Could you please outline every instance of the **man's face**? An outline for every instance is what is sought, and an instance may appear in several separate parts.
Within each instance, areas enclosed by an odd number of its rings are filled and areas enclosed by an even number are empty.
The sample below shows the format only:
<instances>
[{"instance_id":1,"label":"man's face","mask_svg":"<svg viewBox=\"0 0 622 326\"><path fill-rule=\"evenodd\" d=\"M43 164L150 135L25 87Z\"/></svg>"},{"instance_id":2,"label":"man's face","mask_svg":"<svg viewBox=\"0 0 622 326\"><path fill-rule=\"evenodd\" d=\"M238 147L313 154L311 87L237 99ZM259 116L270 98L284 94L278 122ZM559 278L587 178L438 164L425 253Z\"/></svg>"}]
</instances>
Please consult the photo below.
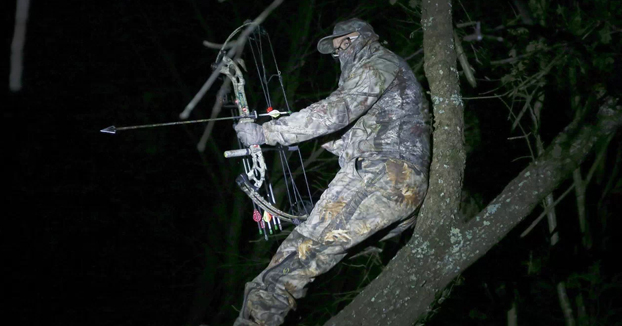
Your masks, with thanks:
<instances>
[{"instance_id":1,"label":"man's face","mask_svg":"<svg viewBox=\"0 0 622 326\"><path fill-rule=\"evenodd\" d=\"M333 45L334 50L335 48L335 54L337 54L342 51L348 48L352 42L351 38L354 38L360 35L358 32L354 32L337 38L332 39Z\"/></svg>"}]
</instances>

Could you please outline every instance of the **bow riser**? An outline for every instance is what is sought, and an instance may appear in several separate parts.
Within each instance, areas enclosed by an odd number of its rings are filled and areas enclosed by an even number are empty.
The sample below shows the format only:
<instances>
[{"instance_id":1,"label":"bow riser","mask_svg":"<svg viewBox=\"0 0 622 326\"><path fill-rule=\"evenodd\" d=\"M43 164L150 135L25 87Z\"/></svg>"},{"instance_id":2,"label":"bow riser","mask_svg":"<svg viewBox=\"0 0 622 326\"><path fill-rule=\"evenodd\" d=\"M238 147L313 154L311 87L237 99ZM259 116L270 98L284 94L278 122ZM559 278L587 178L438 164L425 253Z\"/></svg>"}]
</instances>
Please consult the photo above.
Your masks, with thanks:
<instances>
[{"instance_id":1,"label":"bow riser","mask_svg":"<svg viewBox=\"0 0 622 326\"><path fill-rule=\"evenodd\" d=\"M248 116L250 114L244 89L245 83L241 70L235 62L227 56L223 56L223 65L220 72L227 76L232 82L234 89L234 93L236 98L235 102L239 111L240 116ZM260 188L265 179L266 164L260 147L259 145L251 145L248 150L250 153L252 163L246 174L248 178L256 188ZM237 123L253 123L255 119L249 118L243 118Z\"/></svg>"}]
</instances>

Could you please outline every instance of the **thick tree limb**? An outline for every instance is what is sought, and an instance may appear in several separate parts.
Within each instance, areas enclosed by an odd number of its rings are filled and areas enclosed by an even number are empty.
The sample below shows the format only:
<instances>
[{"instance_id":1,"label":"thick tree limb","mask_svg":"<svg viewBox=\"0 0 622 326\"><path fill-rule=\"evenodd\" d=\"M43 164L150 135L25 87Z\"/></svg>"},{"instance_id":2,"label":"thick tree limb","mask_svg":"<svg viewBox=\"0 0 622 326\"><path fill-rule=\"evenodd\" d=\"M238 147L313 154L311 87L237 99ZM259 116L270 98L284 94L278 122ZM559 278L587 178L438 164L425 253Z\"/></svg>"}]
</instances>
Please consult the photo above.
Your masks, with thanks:
<instances>
[{"instance_id":1,"label":"thick tree limb","mask_svg":"<svg viewBox=\"0 0 622 326\"><path fill-rule=\"evenodd\" d=\"M577 168L590 152L596 142L614 132L622 123L622 109L610 101L602 107L595 122L575 121L559 134L539 158L523 170L487 207L466 223L460 222L457 215L461 188L464 154L461 140L462 134L462 105L457 86L456 57L452 42L450 1L445 0L422 2L422 24L424 31L425 68L431 91L435 117L434 152L431 168L430 187L411 240L386 267L382 274L370 284L344 309L325 324L332 326L364 326L387 325L410 326L424 318L431 312L435 304L440 303L447 287L455 277L487 252L521 221L550 193Z\"/></svg>"},{"instance_id":2,"label":"thick tree limb","mask_svg":"<svg viewBox=\"0 0 622 326\"><path fill-rule=\"evenodd\" d=\"M587 123L583 120L576 120L557 136L541 156L519 173L491 203L466 224L453 224L448 232L445 226L452 220L446 215L437 220L440 226L417 228L410 243L397 254L380 276L336 316L325 325L412 325L430 312L442 291L456 276L481 257L505 236L509 231L526 217L540 202L574 171L589 154L596 143L606 138L622 124L622 107L609 100L599 111L598 118L595 123Z\"/></svg>"}]
</instances>

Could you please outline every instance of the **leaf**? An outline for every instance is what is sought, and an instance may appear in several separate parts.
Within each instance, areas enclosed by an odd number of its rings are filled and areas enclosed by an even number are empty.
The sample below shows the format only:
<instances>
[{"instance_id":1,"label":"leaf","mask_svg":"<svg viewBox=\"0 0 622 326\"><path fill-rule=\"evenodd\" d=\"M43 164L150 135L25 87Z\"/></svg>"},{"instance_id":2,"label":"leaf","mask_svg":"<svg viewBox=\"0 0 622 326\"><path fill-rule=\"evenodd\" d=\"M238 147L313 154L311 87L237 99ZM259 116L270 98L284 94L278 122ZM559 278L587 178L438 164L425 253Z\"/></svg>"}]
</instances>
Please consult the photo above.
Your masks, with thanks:
<instances>
[{"instance_id":1,"label":"leaf","mask_svg":"<svg viewBox=\"0 0 622 326\"><path fill-rule=\"evenodd\" d=\"M604 44L608 44L610 43L612 39L611 37L611 33L610 29L609 24L605 24L605 27L599 31L599 33L600 41Z\"/></svg>"},{"instance_id":2,"label":"leaf","mask_svg":"<svg viewBox=\"0 0 622 326\"><path fill-rule=\"evenodd\" d=\"M612 67L614 63L615 62L613 58L604 55L602 56L598 56L593 59L593 63L596 68L601 71L609 71L614 67Z\"/></svg>"},{"instance_id":3,"label":"leaf","mask_svg":"<svg viewBox=\"0 0 622 326\"><path fill-rule=\"evenodd\" d=\"M570 24L569 22L569 27L570 31L576 34L580 34L582 23L581 10L577 10L572 14Z\"/></svg>"},{"instance_id":4,"label":"leaf","mask_svg":"<svg viewBox=\"0 0 622 326\"><path fill-rule=\"evenodd\" d=\"M537 41L532 41L527 45L526 50L527 54L528 53L532 52L536 50L538 45Z\"/></svg>"},{"instance_id":5,"label":"leaf","mask_svg":"<svg viewBox=\"0 0 622 326\"><path fill-rule=\"evenodd\" d=\"M469 313L469 317L472 319L481 320L485 320L489 317L486 314L476 309L471 309Z\"/></svg>"},{"instance_id":6,"label":"leaf","mask_svg":"<svg viewBox=\"0 0 622 326\"><path fill-rule=\"evenodd\" d=\"M502 84L507 84L512 82L516 80L512 74L507 74L502 77L501 76L501 80Z\"/></svg>"}]
</instances>

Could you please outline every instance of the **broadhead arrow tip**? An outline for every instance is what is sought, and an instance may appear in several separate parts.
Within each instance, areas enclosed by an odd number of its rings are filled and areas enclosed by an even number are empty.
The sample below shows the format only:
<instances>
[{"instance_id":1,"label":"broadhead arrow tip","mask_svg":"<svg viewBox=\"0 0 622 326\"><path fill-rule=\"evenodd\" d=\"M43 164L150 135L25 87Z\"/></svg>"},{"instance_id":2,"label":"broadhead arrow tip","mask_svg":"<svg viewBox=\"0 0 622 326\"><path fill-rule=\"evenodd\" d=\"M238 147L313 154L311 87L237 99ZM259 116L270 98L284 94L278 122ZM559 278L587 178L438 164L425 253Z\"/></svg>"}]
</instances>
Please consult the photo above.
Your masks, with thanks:
<instances>
[{"instance_id":1,"label":"broadhead arrow tip","mask_svg":"<svg viewBox=\"0 0 622 326\"><path fill-rule=\"evenodd\" d=\"M112 126L105 128L99 131L103 133L116 134L116 130L117 131L115 126Z\"/></svg>"}]
</instances>

